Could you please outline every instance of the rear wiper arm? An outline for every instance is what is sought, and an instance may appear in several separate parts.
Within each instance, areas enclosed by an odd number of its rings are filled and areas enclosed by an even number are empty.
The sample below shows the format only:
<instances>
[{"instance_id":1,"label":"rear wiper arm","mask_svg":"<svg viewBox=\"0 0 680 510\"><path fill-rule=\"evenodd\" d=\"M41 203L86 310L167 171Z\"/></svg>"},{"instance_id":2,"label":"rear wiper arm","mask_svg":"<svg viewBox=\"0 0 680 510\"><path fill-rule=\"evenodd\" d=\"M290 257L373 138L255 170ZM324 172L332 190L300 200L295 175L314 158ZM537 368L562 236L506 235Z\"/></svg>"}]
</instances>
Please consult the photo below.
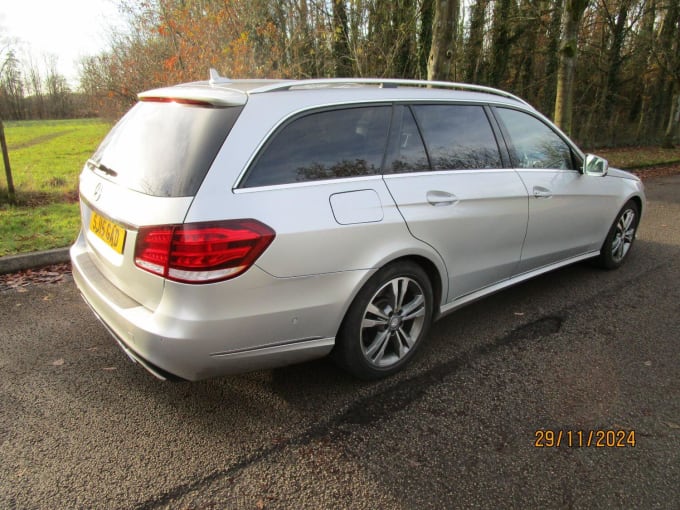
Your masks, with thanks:
<instances>
[{"instance_id":1,"label":"rear wiper arm","mask_svg":"<svg viewBox=\"0 0 680 510\"><path fill-rule=\"evenodd\" d=\"M119 174L114 170L100 163L90 159L87 163L92 167L110 176L115 177Z\"/></svg>"}]
</instances>

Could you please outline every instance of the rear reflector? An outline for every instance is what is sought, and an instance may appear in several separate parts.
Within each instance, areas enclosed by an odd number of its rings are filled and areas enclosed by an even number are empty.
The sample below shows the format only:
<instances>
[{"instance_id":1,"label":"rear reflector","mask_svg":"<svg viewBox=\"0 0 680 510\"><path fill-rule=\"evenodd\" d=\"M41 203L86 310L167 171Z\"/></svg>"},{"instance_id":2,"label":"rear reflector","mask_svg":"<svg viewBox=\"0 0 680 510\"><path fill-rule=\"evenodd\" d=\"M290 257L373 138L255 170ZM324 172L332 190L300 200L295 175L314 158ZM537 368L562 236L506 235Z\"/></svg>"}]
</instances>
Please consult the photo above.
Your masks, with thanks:
<instances>
[{"instance_id":1,"label":"rear reflector","mask_svg":"<svg viewBox=\"0 0 680 510\"><path fill-rule=\"evenodd\" d=\"M209 283L233 278L246 271L264 251L274 239L275 233L270 227L253 219L243 219L215 222L147 227L139 228L135 250L135 264L142 269L174 281L189 283Z\"/></svg>"}]
</instances>

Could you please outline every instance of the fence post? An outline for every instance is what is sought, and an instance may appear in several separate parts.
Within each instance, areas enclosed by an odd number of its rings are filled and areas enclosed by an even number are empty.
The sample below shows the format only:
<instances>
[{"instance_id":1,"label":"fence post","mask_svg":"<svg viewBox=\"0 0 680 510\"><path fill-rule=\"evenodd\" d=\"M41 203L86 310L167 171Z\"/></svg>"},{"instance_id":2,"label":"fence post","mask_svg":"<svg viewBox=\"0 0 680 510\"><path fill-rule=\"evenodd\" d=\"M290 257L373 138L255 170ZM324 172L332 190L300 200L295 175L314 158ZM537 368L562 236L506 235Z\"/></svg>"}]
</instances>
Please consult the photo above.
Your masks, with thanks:
<instances>
[{"instance_id":1,"label":"fence post","mask_svg":"<svg viewBox=\"0 0 680 510\"><path fill-rule=\"evenodd\" d=\"M11 170L9 156L8 151L2 119L0 119L0 143L2 150L4 164L7 183L8 191L8 197L10 205L16 205L16 198L14 185Z\"/></svg>"}]
</instances>

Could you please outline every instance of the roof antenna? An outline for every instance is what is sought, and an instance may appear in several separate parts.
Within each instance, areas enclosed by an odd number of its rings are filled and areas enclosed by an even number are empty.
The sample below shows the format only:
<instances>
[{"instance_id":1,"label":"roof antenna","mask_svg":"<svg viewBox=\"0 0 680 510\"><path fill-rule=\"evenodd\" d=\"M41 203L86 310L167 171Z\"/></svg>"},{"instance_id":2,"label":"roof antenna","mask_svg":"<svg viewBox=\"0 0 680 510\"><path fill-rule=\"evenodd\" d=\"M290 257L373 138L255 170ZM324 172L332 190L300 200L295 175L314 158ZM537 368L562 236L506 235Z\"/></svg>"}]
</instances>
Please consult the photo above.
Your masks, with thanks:
<instances>
[{"instance_id":1,"label":"roof antenna","mask_svg":"<svg viewBox=\"0 0 680 510\"><path fill-rule=\"evenodd\" d=\"M230 81L228 78L220 76L218 71L214 68L210 68L209 73L210 77L209 82L211 85L213 84L229 82Z\"/></svg>"}]
</instances>

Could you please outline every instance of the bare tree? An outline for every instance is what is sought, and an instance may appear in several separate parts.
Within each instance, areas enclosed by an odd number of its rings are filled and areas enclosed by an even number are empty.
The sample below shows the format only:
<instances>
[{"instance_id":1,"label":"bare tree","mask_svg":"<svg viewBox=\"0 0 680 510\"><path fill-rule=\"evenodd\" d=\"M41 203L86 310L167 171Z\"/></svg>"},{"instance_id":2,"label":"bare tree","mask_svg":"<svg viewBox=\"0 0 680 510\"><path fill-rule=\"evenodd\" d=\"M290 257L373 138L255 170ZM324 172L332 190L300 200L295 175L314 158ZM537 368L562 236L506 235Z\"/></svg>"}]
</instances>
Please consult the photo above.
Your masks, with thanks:
<instances>
[{"instance_id":1,"label":"bare tree","mask_svg":"<svg viewBox=\"0 0 680 510\"><path fill-rule=\"evenodd\" d=\"M20 120L25 118L24 84L21 66L14 49L10 48L2 64L2 72L0 76L0 95L3 100L0 105L2 117L14 120Z\"/></svg>"}]
</instances>

